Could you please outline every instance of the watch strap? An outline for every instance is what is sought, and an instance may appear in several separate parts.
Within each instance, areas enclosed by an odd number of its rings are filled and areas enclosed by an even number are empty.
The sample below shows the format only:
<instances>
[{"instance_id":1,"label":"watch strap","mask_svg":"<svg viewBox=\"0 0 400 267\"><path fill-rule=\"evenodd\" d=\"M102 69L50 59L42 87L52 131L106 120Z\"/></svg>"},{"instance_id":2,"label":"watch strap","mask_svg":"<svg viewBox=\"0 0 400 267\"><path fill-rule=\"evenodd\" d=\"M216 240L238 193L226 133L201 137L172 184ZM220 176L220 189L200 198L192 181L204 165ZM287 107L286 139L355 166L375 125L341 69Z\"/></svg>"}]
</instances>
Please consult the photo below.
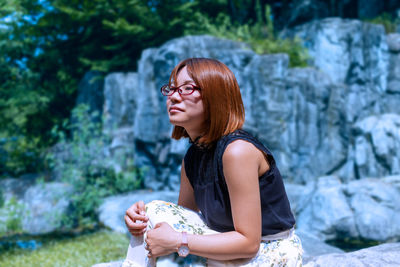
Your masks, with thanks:
<instances>
[{"instance_id":1,"label":"watch strap","mask_svg":"<svg viewBox=\"0 0 400 267\"><path fill-rule=\"evenodd\" d=\"M186 245L188 245L187 232L183 231L182 234L182 241L181 246L184 245L188 246Z\"/></svg>"}]
</instances>

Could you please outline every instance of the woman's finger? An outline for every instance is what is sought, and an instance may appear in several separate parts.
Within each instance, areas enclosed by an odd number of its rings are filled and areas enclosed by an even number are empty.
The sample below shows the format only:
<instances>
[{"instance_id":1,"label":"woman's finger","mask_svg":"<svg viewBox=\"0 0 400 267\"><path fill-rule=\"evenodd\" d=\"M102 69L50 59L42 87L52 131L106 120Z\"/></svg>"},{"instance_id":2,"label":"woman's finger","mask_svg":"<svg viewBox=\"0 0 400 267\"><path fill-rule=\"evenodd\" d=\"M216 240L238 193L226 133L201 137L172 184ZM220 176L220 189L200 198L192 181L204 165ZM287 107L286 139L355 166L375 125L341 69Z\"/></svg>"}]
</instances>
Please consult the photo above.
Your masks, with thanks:
<instances>
[{"instance_id":1,"label":"woman's finger","mask_svg":"<svg viewBox=\"0 0 400 267\"><path fill-rule=\"evenodd\" d=\"M147 225L147 223L145 223L139 222L141 223L133 222L133 221L130 217L126 215L125 218L125 223L128 228L128 229L133 230L141 230L146 229Z\"/></svg>"},{"instance_id":2,"label":"woman's finger","mask_svg":"<svg viewBox=\"0 0 400 267\"><path fill-rule=\"evenodd\" d=\"M145 205L143 201L139 201L138 203L137 201L137 205L139 213L145 215Z\"/></svg>"},{"instance_id":3,"label":"woman's finger","mask_svg":"<svg viewBox=\"0 0 400 267\"><path fill-rule=\"evenodd\" d=\"M147 222L148 220L147 216L144 215L146 214L139 214L139 212L134 209L128 208L130 209L126 210L126 214L124 214L133 220L131 221L138 221L138 220L143 222Z\"/></svg>"}]
</instances>

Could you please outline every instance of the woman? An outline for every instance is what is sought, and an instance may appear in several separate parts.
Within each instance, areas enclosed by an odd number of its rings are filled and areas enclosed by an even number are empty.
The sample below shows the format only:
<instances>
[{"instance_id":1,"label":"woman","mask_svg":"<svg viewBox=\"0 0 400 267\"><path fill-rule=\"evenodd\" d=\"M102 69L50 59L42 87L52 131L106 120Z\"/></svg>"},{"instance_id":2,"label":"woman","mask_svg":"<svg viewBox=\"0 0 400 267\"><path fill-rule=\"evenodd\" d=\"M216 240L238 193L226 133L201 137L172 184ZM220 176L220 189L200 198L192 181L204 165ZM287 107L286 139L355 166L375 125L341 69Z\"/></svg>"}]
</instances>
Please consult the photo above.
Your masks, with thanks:
<instances>
[{"instance_id":1,"label":"woman","mask_svg":"<svg viewBox=\"0 0 400 267\"><path fill-rule=\"evenodd\" d=\"M241 129L244 122L244 108L238 84L232 72L223 64L217 60L202 58L189 58L179 63L171 73L169 83L160 89L165 97L170 121L174 126L172 138L177 139L188 137L191 144L182 162L181 175L181 184L178 205L157 201L153 201L145 206L143 202L134 203L126 212L125 223L133 236L124 266L141 266L152 265L154 258L176 252L184 258L189 253L208 258L208 266L297 266L301 266L302 246L293 229L295 222L284 187L283 182L272 155L257 139ZM150 261L144 258L146 253ZM145 241L142 236L146 233Z\"/></svg>"}]
</instances>

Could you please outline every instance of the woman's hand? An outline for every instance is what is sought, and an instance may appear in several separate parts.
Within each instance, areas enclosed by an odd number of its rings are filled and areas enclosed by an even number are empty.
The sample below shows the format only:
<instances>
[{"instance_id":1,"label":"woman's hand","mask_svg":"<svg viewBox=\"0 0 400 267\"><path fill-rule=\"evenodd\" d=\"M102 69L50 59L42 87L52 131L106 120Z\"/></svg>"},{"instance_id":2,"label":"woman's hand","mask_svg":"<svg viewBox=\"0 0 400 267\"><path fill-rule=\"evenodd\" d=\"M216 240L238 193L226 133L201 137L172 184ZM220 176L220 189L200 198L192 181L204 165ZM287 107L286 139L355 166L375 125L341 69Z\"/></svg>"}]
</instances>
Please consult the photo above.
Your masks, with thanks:
<instances>
[{"instance_id":1,"label":"woman's hand","mask_svg":"<svg viewBox=\"0 0 400 267\"><path fill-rule=\"evenodd\" d=\"M145 213L145 205L143 201L139 201L132 205L131 207L127 209L125 217L125 223L130 233L135 236L139 236L144 234L146 230L147 226L148 218Z\"/></svg>"},{"instance_id":2,"label":"woman's hand","mask_svg":"<svg viewBox=\"0 0 400 267\"><path fill-rule=\"evenodd\" d=\"M162 222L155 225L154 229L147 231L146 244L147 242L146 248L149 252L148 257L158 257L170 254L177 251L178 246L180 245L182 240L181 237L181 233L174 230L170 225L165 222Z\"/></svg>"}]
</instances>

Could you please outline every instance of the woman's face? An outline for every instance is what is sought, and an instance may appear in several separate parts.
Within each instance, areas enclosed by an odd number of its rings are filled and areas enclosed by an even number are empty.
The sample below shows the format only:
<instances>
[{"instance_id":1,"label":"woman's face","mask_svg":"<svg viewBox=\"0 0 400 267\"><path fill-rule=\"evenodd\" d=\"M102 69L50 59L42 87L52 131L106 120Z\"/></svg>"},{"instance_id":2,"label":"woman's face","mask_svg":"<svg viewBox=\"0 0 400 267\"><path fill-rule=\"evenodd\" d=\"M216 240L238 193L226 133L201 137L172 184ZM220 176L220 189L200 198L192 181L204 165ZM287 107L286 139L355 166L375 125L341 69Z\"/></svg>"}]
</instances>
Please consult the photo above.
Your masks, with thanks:
<instances>
[{"instance_id":1,"label":"woman's face","mask_svg":"<svg viewBox=\"0 0 400 267\"><path fill-rule=\"evenodd\" d=\"M172 95L167 97L166 103L170 122L174 125L184 127L189 134L189 135L193 132L198 134L201 133L204 126L204 108L202 98L199 90L195 90L192 94L188 95L180 95L176 90ZM181 69L177 76L176 84L173 84L174 88L183 84L189 84L196 85L195 83L189 75L186 66Z\"/></svg>"}]
</instances>

